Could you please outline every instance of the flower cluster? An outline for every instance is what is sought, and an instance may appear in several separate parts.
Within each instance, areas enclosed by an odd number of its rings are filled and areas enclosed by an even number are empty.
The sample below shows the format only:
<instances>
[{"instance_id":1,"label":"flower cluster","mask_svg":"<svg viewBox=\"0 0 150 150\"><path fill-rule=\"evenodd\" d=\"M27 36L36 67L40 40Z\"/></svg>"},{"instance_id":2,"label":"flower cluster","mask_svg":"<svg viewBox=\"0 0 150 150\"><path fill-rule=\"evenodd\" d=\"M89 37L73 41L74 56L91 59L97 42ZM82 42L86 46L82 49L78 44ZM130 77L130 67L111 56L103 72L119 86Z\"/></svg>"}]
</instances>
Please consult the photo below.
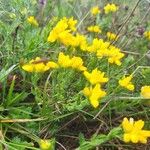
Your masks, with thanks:
<instances>
[{"instance_id":1,"label":"flower cluster","mask_svg":"<svg viewBox=\"0 0 150 150\"><path fill-rule=\"evenodd\" d=\"M145 31L144 34L145 37L149 40L150 40L150 31Z\"/></svg>"},{"instance_id":2,"label":"flower cluster","mask_svg":"<svg viewBox=\"0 0 150 150\"><path fill-rule=\"evenodd\" d=\"M79 70L80 71L85 71L87 68L83 66L83 62L82 58L74 56L71 58L70 59L69 55L65 55L64 53L60 52L58 58L58 62L56 63L52 61L44 60L43 61L40 57L36 57L35 60L32 60L28 63L23 65L22 68L24 70L28 72L44 72L52 68L56 68L60 67L65 68L70 68L68 67Z\"/></svg>"},{"instance_id":3,"label":"flower cluster","mask_svg":"<svg viewBox=\"0 0 150 150\"><path fill-rule=\"evenodd\" d=\"M35 17L33 16L29 16L27 19L27 20L30 24L35 26L39 26L39 25Z\"/></svg>"},{"instance_id":4,"label":"flower cluster","mask_svg":"<svg viewBox=\"0 0 150 150\"><path fill-rule=\"evenodd\" d=\"M72 32L76 31L76 27L75 26L77 22L77 20L74 20L73 17L68 19L65 17L59 21L50 33L47 40L49 41L47 42L53 42L58 41L62 43L66 46L76 46L75 38L72 34L71 32L74 31Z\"/></svg>"},{"instance_id":5,"label":"flower cluster","mask_svg":"<svg viewBox=\"0 0 150 150\"><path fill-rule=\"evenodd\" d=\"M108 42L104 42L103 39L95 39L97 38L93 39L93 40L92 44L87 47L87 51L90 52L95 52L98 58L108 57L106 58L108 58L108 62L112 64L121 65L121 60L124 56L124 55L119 48L116 47L112 45Z\"/></svg>"},{"instance_id":6,"label":"flower cluster","mask_svg":"<svg viewBox=\"0 0 150 150\"><path fill-rule=\"evenodd\" d=\"M124 134L123 138L124 142L130 142L130 141L134 143L139 143L137 142L143 143L147 143L147 138L150 137L150 131L146 130L142 130L142 129L144 126L144 121L140 120L136 121L133 120L133 118L130 118L129 120L126 118L124 118L122 123L123 131L124 129Z\"/></svg>"},{"instance_id":7,"label":"flower cluster","mask_svg":"<svg viewBox=\"0 0 150 150\"><path fill-rule=\"evenodd\" d=\"M106 14L113 12L116 12L118 10L118 6L117 6L114 4L113 3L111 4L108 3L104 8L105 15ZM96 15L100 13L101 12L98 6L95 6L91 8L91 13L92 15Z\"/></svg>"},{"instance_id":8,"label":"flower cluster","mask_svg":"<svg viewBox=\"0 0 150 150\"><path fill-rule=\"evenodd\" d=\"M72 67L70 68L76 69L80 71L84 71L87 69L84 65L83 67L83 62L82 58L74 56L71 58L70 59L69 55L64 55L64 53L60 52L58 58L58 63L60 67L67 68Z\"/></svg>"},{"instance_id":9,"label":"flower cluster","mask_svg":"<svg viewBox=\"0 0 150 150\"><path fill-rule=\"evenodd\" d=\"M85 87L83 90L83 94L89 98L91 105L95 108L97 108L99 105L99 99L105 96L106 94L106 92L101 89L101 84L108 82L108 78L105 78L104 76L104 72L99 71L97 68L95 69L90 73L88 71L84 71L84 73L83 73L86 79L90 82L91 86L90 87ZM94 87L92 87L93 84Z\"/></svg>"},{"instance_id":10,"label":"flower cluster","mask_svg":"<svg viewBox=\"0 0 150 150\"><path fill-rule=\"evenodd\" d=\"M108 78L104 77L104 75L105 73L100 71L96 68L97 69L92 70L92 72L90 73L87 71L84 72L84 75L86 78L92 85L100 83L103 84L101 83L106 83L108 80Z\"/></svg>"},{"instance_id":11,"label":"flower cluster","mask_svg":"<svg viewBox=\"0 0 150 150\"><path fill-rule=\"evenodd\" d=\"M57 68L58 66L55 62L42 59L39 57L35 57L37 58L33 59L28 63L23 65L22 68L24 70L28 72L44 72L52 68Z\"/></svg>"},{"instance_id":12,"label":"flower cluster","mask_svg":"<svg viewBox=\"0 0 150 150\"><path fill-rule=\"evenodd\" d=\"M146 99L150 99L150 86L143 86L141 89L141 96Z\"/></svg>"},{"instance_id":13,"label":"flower cluster","mask_svg":"<svg viewBox=\"0 0 150 150\"><path fill-rule=\"evenodd\" d=\"M117 40L118 38L119 37L115 34L110 32L107 32L107 35L106 33L108 40Z\"/></svg>"},{"instance_id":14,"label":"flower cluster","mask_svg":"<svg viewBox=\"0 0 150 150\"><path fill-rule=\"evenodd\" d=\"M107 4L104 8L105 14L107 14L111 12L115 12L119 9L118 8L115 4Z\"/></svg>"},{"instance_id":15,"label":"flower cluster","mask_svg":"<svg viewBox=\"0 0 150 150\"><path fill-rule=\"evenodd\" d=\"M101 33L101 28L100 30L99 26L95 25L96 26L90 26L86 29L90 32L99 33Z\"/></svg>"},{"instance_id":16,"label":"flower cluster","mask_svg":"<svg viewBox=\"0 0 150 150\"><path fill-rule=\"evenodd\" d=\"M131 74L130 76L124 77L123 78L119 80L119 85L131 91L135 90L134 89L134 86L131 81L133 77Z\"/></svg>"},{"instance_id":17,"label":"flower cluster","mask_svg":"<svg viewBox=\"0 0 150 150\"><path fill-rule=\"evenodd\" d=\"M94 15L96 15L100 13L100 10L98 6L94 6L91 10L91 14Z\"/></svg>"},{"instance_id":18,"label":"flower cluster","mask_svg":"<svg viewBox=\"0 0 150 150\"><path fill-rule=\"evenodd\" d=\"M66 46L71 46L75 48L79 47L82 51L87 52L95 52L99 58L106 57L108 57L108 62L113 64L121 65L121 60L124 56L120 49L112 45L108 42L106 42L101 39L94 38L92 42L90 44L85 36L78 33L74 35L70 32L74 30L75 31L76 20L73 20L73 18L67 19L68 18L64 18L60 20L52 30L49 35L48 37L48 41L51 42L55 42L56 40L65 45ZM99 27L97 26L91 26L87 29L91 32L95 32L100 33L101 31ZM109 37L109 39L111 39L115 37L115 39L117 39L116 35L115 35L111 33Z\"/></svg>"},{"instance_id":19,"label":"flower cluster","mask_svg":"<svg viewBox=\"0 0 150 150\"><path fill-rule=\"evenodd\" d=\"M102 90L100 84L96 84L93 88L92 86L90 87L85 87L83 90L83 94L88 97L91 104L94 108L97 108L99 105L99 99L105 96L106 94L106 92Z\"/></svg>"},{"instance_id":20,"label":"flower cluster","mask_svg":"<svg viewBox=\"0 0 150 150\"><path fill-rule=\"evenodd\" d=\"M55 23L57 24L53 27L48 36L47 41L51 43L57 42L62 44L70 50L74 49L76 53L78 49L81 53L87 53L90 55L95 55L98 59L107 58L108 63L113 64L120 66L122 62L121 61L124 56L125 56L119 48L112 44L112 41L118 40L119 36L117 34L110 32L106 33L107 40L105 41L99 37L99 33L103 33L99 25L92 25L87 28L87 31L98 34L89 35L89 37L78 32L78 28L76 26L78 21L73 18L74 17L68 18L65 17L58 21L58 18L53 18L53 26ZM77 70L82 76L86 79L87 83L82 91L85 97L87 97L91 105L95 108L99 107L100 100L106 96L106 91L104 90L104 86L110 79L105 76L105 72L102 71L96 67L90 71L88 69L84 64L84 62L82 58L78 56L74 56L71 50L71 55L65 54L69 51L63 52L59 52L58 57L56 62L45 59L38 57L30 61L22 66L22 69L28 72L34 72L36 73L45 72L51 69L63 68L67 69L69 68ZM147 138L150 137L150 131L141 129L144 127L144 121L141 120L135 121L131 117L130 119L124 118L122 123L122 127L124 132L123 140L126 142L141 143L147 143ZM129 91L133 91L135 88L134 84L132 83L133 75L123 76L118 82L120 86L129 90ZM107 4L104 8L104 13L107 14L115 12L120 8L114 4ZM141 96L146 99L150 99L150 86L143 86L141 89ZM52 144L47 140L40 140L39 145L42 150L46 150L51 149ZM30 24L35 26L39 26L38 22L34 16L30 16L26 19ZM91 9L91 13L96 19L96 15L101 14L100 7L96 6ZM150 31L145 31L144 36L150 40ZM96 35L99 38L95 38ZM43 3L44 1L39 2Z\"/></svg>"},{"instance_id":21,"label":"flower cluster","mask_svg":"<svg viewBox=\"0 0 150 150\"><path fill-rule=\"evenodd\" d=\"M106 42L101 39L95 38L91 41L93 42L88 42L87 37L84 35L79 34L81 33L74 33L76 32L76 28L77 20L74 20L73 17L69 18L64 17L64 18L59 21L49 34L48 39L46 39L50 42L55 42L57 41L68 47L69 46L73 47L74 48L78 48L82 51L91 53L95 53L98 58L108 57L108 62L114 64L121 65L121 60L124 56L123 52L122 54L120 50L120 49L112 45L111 44L110 42ZM105 96L106 92L101 89L103 83L104 83L108 82L108 78L104 77L105 72L102 72L96 68L90 73L88 72L87 68L83 65L83 61L81 57L71 56L63 54L65 53L60 52L58 58L58 62L53 64L55 66L51 67L49 62L44 64L45 63L38 63L38 65L41 65L40 69L38 68L36 63L30 62L21 67L28 72L43 72L48 70L51 68L56 68L60 67L65 68L72 68L77 70L82 71L84 76L91 85L83 90L84 95L88 97L91 104L95 108L99 106L99 99ZM95 32L100 33L101 31L99 27L100 26L91 26L87 29L91 32ZM52 61L51 64L52 66Z\"/></svg>"}]
</instances>

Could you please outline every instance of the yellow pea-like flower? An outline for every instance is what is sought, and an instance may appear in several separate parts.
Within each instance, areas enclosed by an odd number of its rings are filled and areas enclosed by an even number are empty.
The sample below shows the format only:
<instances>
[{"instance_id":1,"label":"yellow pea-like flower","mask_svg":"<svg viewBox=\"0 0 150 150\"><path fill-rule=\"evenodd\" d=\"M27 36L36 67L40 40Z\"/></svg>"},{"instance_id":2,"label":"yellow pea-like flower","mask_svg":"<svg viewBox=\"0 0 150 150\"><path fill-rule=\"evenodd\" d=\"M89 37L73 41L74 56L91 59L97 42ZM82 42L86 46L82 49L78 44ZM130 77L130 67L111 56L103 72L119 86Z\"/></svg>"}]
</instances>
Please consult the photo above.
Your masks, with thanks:
<instances>
[{"instance_id":1,"label":"yellow pea-like flower","mask_svg":"<svg viewBox=\"0 0 150 150\"><path fill-rule=\"evenodd\" d=\"M99 83L104 83L108 82L108 78L104 77L104 74L106 73L99 71L97 68L95 69L90 73L87 71L84 72L84 75L89 82L93 85Z\"/></svg>"},{"instance_id":2,"label":"yellow pea-like flower","mask_svg":"<svg viewBox=\"0 0 150 150\"><path fill-rule=\"evenodd\" d=\"M99 99L105 96L106 94L106 92L102 90L100 84L97 84L93 87L85 87L83 90L83 94L88 97L91 104L94 108L97 108L99 105Z\"/></svg>"},{"instance_id":3,"label":"yellow pea-like flower","mask_svg":"<svg viewBox=\"0 0 150 150\"><path fill-rule=\"evenodd\" d=\"M91 13L92 15L96 15L100 13L100 10L98 6L95 6L91 8Z\"/></svg>"},{"instance_id":4,"label":"yellow pea-like flower","mask_svg":"<svg viewBox=\"0 0 150 150\"><path fill-rule=\"evenodd\" d=\"M126 118L124 118L122 123L122 127L124 131L123 137L123 141L127 143L128 142L137 143L141 143L146 144L147 142L147 138L149 138L150 136L150 131L141 129L144 127L144 121L140 120L136 121L135 122L133 118L130 118L129 120Z\"/></svg>"},{"instance_id":5,"label":"yellow pea-like flower","mask_svg":"<svg viewBox=\"0 0 150 150\"><path fill-rule=\"evenodd\" d=\"M27 19L27 20L30 24L35 26L39 26L39 25L35 17L33 16L29 16Z\"/></svg>"},{"instance_id":6,"label":"yellow pea-like flower","mask_svg":"<svg viewBox=\"0 0 150 150\"><path fill-rule=\"evenodd\" d=\"M143 86L141 89L141 96L146 99L150 99L150 86Z\"/></svg>"},{"instance_id":7,"label":"yellow pea-like flower","mask_svg":"<svg viewBox=\"0 0 150 150\"><path fill-rule=\"evenodd\" d=\"M131 91L135 90L134 89L134 86L131 81L133 77L131 74L130 76L124 77L123 78L119 80L119 85Z\"/></svg>"}]
</instances>

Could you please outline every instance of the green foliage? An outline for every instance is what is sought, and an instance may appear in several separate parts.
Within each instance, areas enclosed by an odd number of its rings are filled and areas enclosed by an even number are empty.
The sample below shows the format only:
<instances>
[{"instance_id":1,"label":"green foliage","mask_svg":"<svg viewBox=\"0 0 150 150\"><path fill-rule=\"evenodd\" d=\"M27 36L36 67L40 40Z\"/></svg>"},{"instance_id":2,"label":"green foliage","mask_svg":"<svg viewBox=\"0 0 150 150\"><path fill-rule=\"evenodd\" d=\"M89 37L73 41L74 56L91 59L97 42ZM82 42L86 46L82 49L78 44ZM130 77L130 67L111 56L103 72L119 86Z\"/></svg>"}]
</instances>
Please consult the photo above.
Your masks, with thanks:
<instances>
[{"instance_id":1,"label":"green foliage","mask_svg":"<svg viewBox=\"0 0 150 150\"><path fill-rule=\"evenodd\" d=\"M119 127L117 128L115 128L111 130L108 134L109 135L102 135L104 134L97 135L93 135L89 141L86 141L83 136L84 135L80 134L80 147L79 147L75 150L83 150L87 149L85 150L90 150L97 147L98 146L99 146L104 143L108 141L113 140L111 139L118 137L116 138L120 137L121 139L121 128Z\"/></svg>"},{"instance_id":2,"label":"green foliage","mask_svg":"<svg viewBox=\"0 0 150 150\"><path fill-rule=\"evenodd\" d=\"M90 0L47 0L46 6L41 6L37 0L2 0L0 3L0 100L0 149L19 150L27 150L25 149L37 150L41 149L38 143L40 139L49 139L53 144L53 149L60 149L64 147L67 149L88 150L101 146L106 147L102 144L111 142L120 145L124 148L123 142L121 142L123 132L119 126L123 117L133 117L137 119L142 119L146 121L145 128L150 129L149 122L149 100L143 99L140 95L141 86L150 85L150 71L148 49L149 51L149 40L145 38L142 32L150 30L149 14L147 16L148 5L149 1L141 1L133 13L131 13L137 1L125 0L118 0L108 1L119 5L119 10L115 13L105 14L103 8L108 2L107 0L102 1ZM65 17L73 17L78 20L77 32L87 36L89 43L92 43L93 38L99 38L108 42L106 34L108 31L119 34L119 40L109 42L122 50L126 56L122 60L122 65L118 66L113 64L109 64L107 58L97 58L96 54L92 53L81 52L79 47L76 48L68 47L58 42L51 43L47 42L47 38L50 32L59 20ZM85 78L82 72L68 68L59 68L42 73L35 73L27 72L22 69L22 65L37 57L41 57L42 59L57 62L59 52L63 52L71 57L74 56L81 56L89 72L96 68L104 72L109 79L109 83L100 85L107 93L106 97L100 100L100 106L95 110L90 104L90 100L84 96L82 90L87 86L89 88L90 84ZM118 81L125 75L129 75L133 73L133 82L135 86L135 90L131 92L119 86ZM99 25L102 31L102 34L90 34L86 28L91 25ZM91 16L90 11L91 7L99 5L101 12L98 16ZM39 24L38 28L34 26L27 21L28 16L35 16ZM105 134L97 134L97 124L104 123L103 127L100 132ZM112 140L118 138L118 143ZM77 120L73 118L79 116ZM12 79L8 80L11 75ZM74 31L73 35L77 34Z\"/></svg>"}]
</instances>

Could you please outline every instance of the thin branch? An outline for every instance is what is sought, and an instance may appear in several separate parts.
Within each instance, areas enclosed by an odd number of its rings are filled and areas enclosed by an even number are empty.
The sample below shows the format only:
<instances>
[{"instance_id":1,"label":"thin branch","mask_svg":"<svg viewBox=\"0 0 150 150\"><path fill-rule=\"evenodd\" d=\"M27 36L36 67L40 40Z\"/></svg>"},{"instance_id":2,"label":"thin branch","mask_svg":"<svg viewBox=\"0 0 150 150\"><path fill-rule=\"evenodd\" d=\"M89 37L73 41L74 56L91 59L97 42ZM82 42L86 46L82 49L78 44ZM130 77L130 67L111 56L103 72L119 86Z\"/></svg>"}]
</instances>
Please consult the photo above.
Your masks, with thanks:
<instances>
[{"instance_id":1,"label":"thin branch","mask_svg":"<svg viewBox=\"0 0 150 150\"><path fill-rule=\"evenodd\" d=\"M2 119L1 118L0 123L14 123L19 122L23 123L28 122L41 121L46 120L46 117L45 119L41 118L36 118L38 119Z\"/></svg>"},{"instance_id":2,"label":"thin branch","mask_svg":"<svg viewBox=\"0 0 150 150\"><path fill-rule=\"evenodd\" d=\"M62 144L57 141L56 142L57 144L61 146L64 150L67 150Z\"/></svg>"},{"instance_id":3,"label":"thin branch","mask_svg":"<svg viewBox=\"0 0 150 150\"><path fill-rule=\"evenodd\" d=\"M128 22L132 16L132 15L136 9L141 0L138 0L131 12L127 17L122 25L119 30L117 34L116 33L116 38L114 40L110 45L114 44L116 41L116 39L122 30L123 28Z\"/></svg>"},{"instance_id":4,"label":"thin branch","mask_svg":"<svg viewBox=\"0 0 150 150\"><path fill-rule=\"evenodd\" d=\"M96 119L106 107L112 100L111 98L102 108L103 109L99 109L101 110L95 115L93 119Z\"/></svg>"}]
</instances>

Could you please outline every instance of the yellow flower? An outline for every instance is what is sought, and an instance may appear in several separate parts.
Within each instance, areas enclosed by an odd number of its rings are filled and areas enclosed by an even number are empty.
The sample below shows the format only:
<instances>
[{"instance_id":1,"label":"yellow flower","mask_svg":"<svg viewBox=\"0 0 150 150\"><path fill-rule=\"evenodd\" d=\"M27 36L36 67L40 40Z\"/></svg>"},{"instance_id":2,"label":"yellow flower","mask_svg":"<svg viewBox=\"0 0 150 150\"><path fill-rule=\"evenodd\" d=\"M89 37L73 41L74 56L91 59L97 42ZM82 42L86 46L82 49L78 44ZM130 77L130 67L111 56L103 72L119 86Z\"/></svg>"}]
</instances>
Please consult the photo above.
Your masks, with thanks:
<instances>
[{"instance_id":1,"label":"yellow flower","mask_svg":"<svg viewBox=\"0 0 150 150\"><path fill-rule=\"evenodd\" d=\"M81 71L85 71L87 68L83 66L83 62L82 58L74 56L71 60L72 61L71 66L73 68Z\"/></svg>"},{"instance_id":2,"label":"yellow flower","mask_svg":"<svg viewBox=\"0 0 150 150\"><path fill-rule=\"evenodd\" d=\"M48 42L56 42L54 41L58 40L59 36L59 34L65 31L68 27L67 20L65 19L61 19L52 30L49 34L48 39L47 38Z\"/></svg>"},{"instance_id":3,"label":"yellow flower","mask_svg":"<svg viewBox=\"0 0 150 150\"><path fill-rule=\"evenodd\" d=\"M105 42L101 39L99 39L95 38L95 40L94 38L91 45L87 47L87 51L90 52L96 52L97 57L100 58L104 57L108 57L108 62L112 64L122 65L121 64L121 60L124 56L124 55L119 48L116 47L111 45L110 42Z\"/></svg>"},{"instance_id":4,"label":"yellow flower","mask_svg":"<svg viewBox=\"0 0 150 150\"><path fill-rule=\"evenodd\" d=\"M38 26L39 25L37 21L34 16L29 16L27 19L27 20L31 25Z\"/></svg>"},{"instance_id":5,"label":"yellow flower","mask_svg":"<svg viewBox=\"0 0 150 150\"><path fill-rule=\"evenodd\" d=\"M110 4L108 3L104 8L105 14L107 14L111 12L115 12L119 9L118 8L115 4Z\"/></svg>"},{"instance_id":6,"label":"yellow flower","mask_svg":"<svg viewBox=\"0 0 150 150\"><path fill-rule=\"evenodd\" d=\"M150 40L150 31L145 31L144 34L145 37L149 40Z\"/></svg>"},{"instance_id":7,"label":"yellow flower","mask_svg":"<svg viewBox=\"0 0 150 150\"><path fill-rule=\"evenodd\" d=\"M141 89L141 96L145 98L146 99L150 99L150 86L143 86Z\"/></svg>"},{"instance_id":8,"label":"yellow flower","mask_svg":"<svg viewBox=\"0 0 150 150\"><path fill-rule=\"evenodd\" d=\"M124 118L122 124L122 125L124 132L123 138L124 142L128 142L132 141L130 142L135 143L141 142L139 143L145 143L143 144L147 143L147 138L150 137L150 131L146 130L142 130L142 129L144 126L144 121L140 120L136 121L132 120L134 119L132 118L131 117L129 121L127 118Z\"/></svg>"},{"instance_id":9,"label":"yellow flower","mask_svg":"<svg viewBox=\"0 0 150 150\"><path fill-rule=\"evenodd\" d=\"M119 51L121 50L113 46L110 46L109 49L110 50L106 52L109 52L107 54L108 58L108 62L112 64L114 63L115 64L119 66L121 65L121 63L120 58L121 60L124 56L124 54Z\"/></svg>"},{"instance_id":10,"label":"yellow flower","mask_svg":"<svg viewBox=\"0 0 150 150\"><path fill-rule=\"evenodd\" d=\"M96 26L90 26L86 29L90 32L101 33L101 28L100 30L99 26L95 25Z\"/></svg>"},{"instance_id":11,"label":"yellow flower","mask_svg":"<svg viewBox=\"0 0 150 150\"><path fill-rule=\"evenodd\" d=\"M103 48L104 43L102 39L100 39L94 38L91 45L87 47L87 51L90 52L97 52L97 51L102 49L103 51L104 46Z\"/></svg>"},{"instance_id":12,"label":"yellow flower","mask_svg":"<svg viewBox=\"0 0 150 150\"><path fill-rule=\"evenodd\" d=\"M64 53L60 52L58 58L58 63L60 66L61 67L68 68L66 67L71 67L72 62L69 56L70 55L64 55Z\"/></svg>"},{"instance_id":13,"label":"yellow flower","mask_svg":"<svg viewBox=\"0 0 150 150\"><path fill-rule=\"evenodd\" d=\"M74 46L72 47L76 46L75 38L70 32L69 34L69 30L67 30L65 31L60 33L58 37L58 40L63 44L66 46Z\"/></svg>"},{"instance_id":14,"label":"yellow flower","mask_svg":"<svg viewBox=\"0 0 150 150\"><path fill-rule=\"evenodd\" d=\"M110 40L117 40L118 38L119 37L115 34L110 32L107 32L107 38Z\"/></svg>"},{"instance_id":15,"label":"yellow flower","mask_svg":"<svg viewBox=\"0 0 150 150\"><path fill-rule=\"evenodd\" d=\"M86 71L85 70L84 75L88 81L92 84L102 83L106 83L108 80L108 78L105 78L104 75L106 73L99 71L97 68L95 69L90 73Z\"/></svg>"},{"instance_id":16,"label":"yellow flower","mask_svg":"<svg viewBox=\"0 0 150 150\"><path fill-rule=\"evenodd\" d=\"M83 62L82 58L74 56L71 58L70 59L69 55L64 55L64 53L60 52L58 58L58 63L60 67L68 68L68 67L79 70L80 71L85 71L87 68L83 66Z\"/></svg>"},{"instance_id":17,"label":"yellow flower","mask_svg":"<svg viewBox=\"0 0 150 150\"><path fill-rule=\"evenodd\" d=\"M39 145L40 145L40 149L43 150L52 150L52 145L50 141L51 140L40 140Z\"/></svg>"},{"instance_id":18,"label":"yellow flower","mask_svg":"<svg viewBox=\"0 0 150 150\"><path fill-rule=\"evenodd\" d=\"M80 47L81 50L84 51L87 49L87 44L88 46L87 40L85 36L78 33L77 33L75 37L75 39L76 47Z\"/></svg>"},{"instance_id":19,"label":"yellow flower","mask_svg":"<svg viewBox=\"0 0 150 150\"><path fill-rule=\"evenodd\" d=\"M50 68L58 68L58 64L52 61L49 61L49 63L48 61L46 65Z\"/></svg>"},{"instance_id":20,"label":"yellow flower","mask_svg":"<svg viewBox=\"0 0 150 150\"><path fill-rule=\"evenodd\" d=\"M71 34L71 31L76 31L76 27L75 26L77 22L77 20L74 20L73 17L68 19L65 17L59 21L49 34L47 41L50 42L55 42L57 40L61 43L65 45L66 46L74 46L72 47L76 46L76 41L75 37Z\"/></svg>"},{"instance_id":21,"label":"yellow flower","mask_svg":"<svg viewBox=\"0 0 150 150\"><path fill-rule=\"evenodd\" d=\"M44 72L50 69L51 68L57 68L58 66L55 62L49 61L48 61L45 63L40 57L36 57L34 61L34 59L32 60L28 63L23 65L22 68L24 70L28 72Z\"/></svg>"},{"instance_id":22,"label":"yellow flower","mask_svg":"<svg viewBox=\"0 0 150 150\"><path fill-rule=\"evenodd\" d=\"M96 6L91 9L91 14L96 15L100 13L100 10L98 6Z\"/></svg>"},{"instance_id":23,"label":"yellow flower","mask_svg":"<svg viewBox=\"0 0 150 150\"><path fill-rule=\"evenodd\" d=\"M85 87L83 90L83 94L88 97L91 104L94 108L97 108L99 105L99 99L105 96L106 94L106 92L102 90L100 84L96 84L93 89L92 87L88 88L90 87Z\"/></svg>"},{"instance_id":24,"label":"yellow flower","mask_svg":"<svg viewBox=\"0 0 150 150\"><path fill-rule=\"evenodd\" d=\"M131 76L133 75L131 75L127 77L123 77L120 81L119 79L119 85L131 91L135 90L134 89L134 86L131 81L133 77Z\"/></svg>"},{"instance_id":25,"label":"yellow flower","mask_svg":"<svg viewBox=\"0 0 150 150\"><path fill-rule=\"evenodd\" d=\"M76 31L76 27L75 27L77 23L77 20L74 20L72 16L69 20L68 18L68 25L69 29L73 30L71 31Z\"/></svg>"}]
</instances>

